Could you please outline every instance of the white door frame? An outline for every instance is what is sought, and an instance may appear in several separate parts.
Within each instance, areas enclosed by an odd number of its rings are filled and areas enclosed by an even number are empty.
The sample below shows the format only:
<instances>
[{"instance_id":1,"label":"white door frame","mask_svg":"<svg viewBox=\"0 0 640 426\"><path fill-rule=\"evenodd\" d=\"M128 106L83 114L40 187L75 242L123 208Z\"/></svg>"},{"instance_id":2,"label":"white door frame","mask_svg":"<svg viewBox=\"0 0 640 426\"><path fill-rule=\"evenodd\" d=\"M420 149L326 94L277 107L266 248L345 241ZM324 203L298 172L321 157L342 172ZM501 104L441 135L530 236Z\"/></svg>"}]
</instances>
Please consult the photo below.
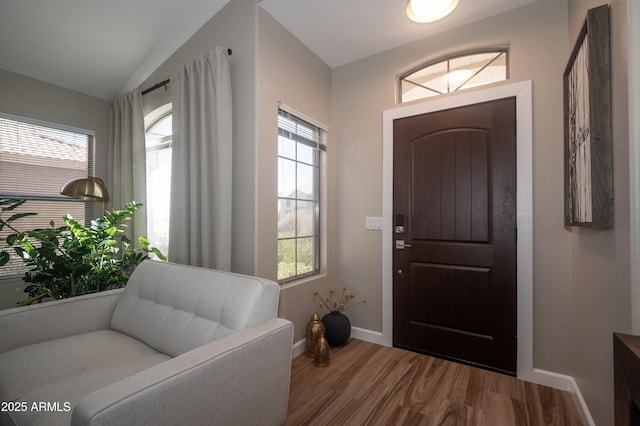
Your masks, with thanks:
<instances>
[{"instance_id":1,"label":"white door frame","mask_svg":"<svg viewBox=\"0 0 640 426\"><path fill-rule=\"evenodd\" d=\"M534 381L533 360L533 164L532 158L533 124L532 81L526 81L501 85L486 89L453 95L383 111L383 221L382 256L382 329L381 343L392 347L393 307L392 236L393 222L392 216L393 200L393 120L401 118L511 97L516 97L517 139L517 194L516 199L518 240L517 245L517 330L518 336L517 375L520 379Z\"/></svg>"}]
</instances>

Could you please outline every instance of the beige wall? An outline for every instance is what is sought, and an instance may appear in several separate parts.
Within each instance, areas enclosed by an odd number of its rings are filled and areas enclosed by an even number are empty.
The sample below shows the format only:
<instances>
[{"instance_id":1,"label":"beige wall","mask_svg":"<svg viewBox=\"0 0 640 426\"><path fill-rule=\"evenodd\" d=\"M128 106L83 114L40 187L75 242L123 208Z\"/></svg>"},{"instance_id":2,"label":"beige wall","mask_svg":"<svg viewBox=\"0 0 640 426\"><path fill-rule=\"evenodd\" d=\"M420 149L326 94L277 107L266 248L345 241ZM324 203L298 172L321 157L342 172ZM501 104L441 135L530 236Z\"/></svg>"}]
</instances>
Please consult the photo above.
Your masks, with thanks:
<instances>
[{"instance_id":1,"label":"beige wall","mask_svg":"<svg viewBox=\"0 0 640 426\"><path fill-rule=\"evenodd\" d=\"M255 130L256 114L255 105L256 71L256 9L254 0L235 0L230 2L187 41L140 86L141 90L175 75L182 64L220 46L232 49L231 64L233 107L233 141L234 145L233 176L234 195L233 208L234 220L233 224L232 269L237 272L251 274L255 274L256 256L255 236L256 232L256 202L255 198L256 184L256 135ZM159 89L144 97L145 113L163 104L170 102L170 90Z\"/></svg>"},{"instance_id":2,"label":"beige wall","mask_svg":"<svg viewBox=\"0 0 640 426\"><path fill-rule=\"evenodd\" d=\"M355 326L381 331L381 234L364 230L364 216L380 216L382 207L382 111L395 107L395 79L398 74L425 60L478 47L510 44L511 81L533 80L534 118L533 164L534 169L534 367L562 373L570 373L571 292L570 283L570 236L563 226L563 173L562 74L568 50L566 1L543 0L529 6L401 47L334 70L333 101L335 143L339 148L336 173L337 185L336 286L348 285L372 302L351 314Z\"/></svg>"},{"instance_id":3,"label":"beige wall","mask_svg":"<svg viewBox=\"0 0 640 426\"><path fill-rule=\"evenodd\" d=\"M277 263L277 106L279 101L331 127L331 70L253 1L234 0L230 2L148 78L139 88L146 88L175 74L182 63L218 46L232 48L231 65L234 105L234 190L233 271L252 274L276 280ZM328 259L332 252L328 248L330 241L325 241L323 274L319 277L294 285L285 286L281 294L280 315L295 322L295 341L304 339L304 327L317 306L313 301L313 290L327 291L330 285ZM145 111L148 112L170 101L170 92L160 89L144 96ZM324 216L326 228L331 228L331 211ZM328 188L325 196L332 197L332 190ZM329 150L329 170L331 170L331 150Z\"/></svg>"},{"instance_id":4,"label":"beige wall","mask_svg":"<svg viewBox=\"0 0 640 426\"><path fill-rule=\"evenodd\" d=\"M95 153L96 165L95 176L106 178L106 162L101 161L107 157L108 150L106 144L108 133L109 101L86 95L44 82L6 71L0 69L0 112L93 131L95 132ZM24 299L23 286L22 281L16 282L0 282L0 309L12 307L20 300Z\"/></svg>"},{"instance_id":5,"label":"beige wall","mask_svg":"<svg viewBox=\"0 0 640 426\"><path fill-rule=\"evenodd\" d=\"M640 52L640 25L630 25L631 22L640 22L640 3L636 1L628 1L627 5L628 52L628 67L627 80L628 84L629 122L630 206L630 218L631 250L630 257L635 260L640 258L640 171L637 166L640 162L640 120L637 119L640 115L640 55L630 52ZM631 261L631 300L632 322L631 330L633 334L640 334L640 262Z\"/></svg>"},{"instance_id":6,"label":"beige wall","mask_svg":"<svg viewBox=\"0 0 640 426\"><path fill-rule=\"evenodd\" d=\"M628 60L627 29L627 0L615 0L610 2L611 32L611 55L613 114L614 201L615 219L614 228L607 230L571 229L572 247L572 369L570 373L574 376L597 424L613 424L613 373L612 332L631 332L630 279L629 137L627 64ZM589 9L606 3L600 0L569 0L569 37L573 46Z\"/></svg>"},{"instance_id":7,"label":"beige wall","mask_svg":"<svg viewBox=\"0 0 640 426\"><path fill-rule=\"evenodd\" d=\"M58 86L6 71L0 69L0 112L21 116L58 124L94 131L96 148L95 154L96 164L95 176L106 178L106 162L100 161L106 157L108 152L106 143L108 135L109 101L83 94Z\"/></svg>"},{"instance_id":8,"label":"beige wall","mask_svg":"<svg viewBox=\"0 0 640 426\"><path fill-rule=\"evenodd\" d=\"M277 272L277 115L278 101L331 128L331 69L262 9L258 7L257 60L257 159L257 186L256 191L257 229L256 241L257 251L256 274L276 280ZM303 281L305 282L285 285L281 294L280 316L295 322L294 342L304 338L305 326L314 311L322 312L313 299L313 292L317 290L327 294L332 282L332 244L334 192L334 157L339 148L333 141L333 131L328 132L327 168L327 180L323 191L325 204L329 209L322 212L323 229L328 238L322 242L322 275Z\"/></svg>"}]
</instances>

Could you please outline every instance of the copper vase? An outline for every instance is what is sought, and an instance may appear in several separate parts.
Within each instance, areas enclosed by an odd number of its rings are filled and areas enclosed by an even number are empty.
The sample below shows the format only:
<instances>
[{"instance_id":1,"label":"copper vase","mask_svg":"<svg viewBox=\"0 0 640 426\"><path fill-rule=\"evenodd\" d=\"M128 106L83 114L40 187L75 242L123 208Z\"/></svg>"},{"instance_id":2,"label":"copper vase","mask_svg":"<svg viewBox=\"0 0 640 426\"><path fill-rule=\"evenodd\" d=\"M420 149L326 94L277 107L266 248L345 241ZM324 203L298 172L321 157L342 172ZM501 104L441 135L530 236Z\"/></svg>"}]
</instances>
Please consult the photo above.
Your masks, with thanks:
<instances>
[{"instance_id":1,"label":"copper vase","mask_svg":"<svg viewBox=\"0 0 640 426\"><path fill-rule=\"evenodd\" d=\"M318 314L314 313L311 318L306 328L306 350L305 354L307 357L314 358L315 356L315 350L316 342L319 336L325 334L325 328Z\"/></svg>"},{"instance_id":2,"label":"copper vase","mask_svg":"<svg viewBox=\"0 0 640 426\"><path fill-rule=\"evenodd\" d=\"M315 365L320 367L324 367L330 365L330 358L329 345L323 333L318 338L315 347Z\"/></svg>"}]
</instances>

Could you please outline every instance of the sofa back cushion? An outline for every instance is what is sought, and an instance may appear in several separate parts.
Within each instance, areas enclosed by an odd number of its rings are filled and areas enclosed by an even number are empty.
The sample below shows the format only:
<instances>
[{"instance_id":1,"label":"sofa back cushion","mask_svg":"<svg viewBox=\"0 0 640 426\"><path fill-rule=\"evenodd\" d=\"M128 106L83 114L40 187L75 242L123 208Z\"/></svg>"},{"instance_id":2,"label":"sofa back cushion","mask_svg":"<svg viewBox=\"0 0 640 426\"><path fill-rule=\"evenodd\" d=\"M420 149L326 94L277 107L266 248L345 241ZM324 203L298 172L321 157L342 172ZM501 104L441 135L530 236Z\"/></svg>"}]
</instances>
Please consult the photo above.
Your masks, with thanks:
<instances>
[{"instance_id":1,"label":"sofa back cushion","mask_svg":"<svg viewBox=\"0 0 640 426\"><path fill-rule=\"evenodd\" d=\"M176 356L224 336L277 316L279 286L274 282L264 279L208 269L148 260L139 265L132 275L116 306L111 322L111 328L142 341L153 348L170 356Z\"/></svg>"}]
</instances>

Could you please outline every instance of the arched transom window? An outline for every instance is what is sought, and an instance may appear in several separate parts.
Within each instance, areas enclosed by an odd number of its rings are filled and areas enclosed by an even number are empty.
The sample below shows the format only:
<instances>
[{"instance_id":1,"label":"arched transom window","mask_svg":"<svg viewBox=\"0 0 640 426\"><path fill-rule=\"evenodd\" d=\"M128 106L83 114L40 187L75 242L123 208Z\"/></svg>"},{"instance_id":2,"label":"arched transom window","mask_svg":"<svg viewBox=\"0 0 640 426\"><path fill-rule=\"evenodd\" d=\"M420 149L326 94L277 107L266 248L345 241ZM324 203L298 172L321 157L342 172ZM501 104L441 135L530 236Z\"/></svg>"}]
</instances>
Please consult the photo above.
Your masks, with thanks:
<instances>
[{"instance_id":1,"label":"arched transom window","mask_svg":"<svg viewBox=\"0 0 640 426\"><path fill-rule=\"evenodd\" d=\"M399 77L399 89L401 103L462 90L495 82L506 80L509 74L508 65L508 49L492 49L458 55L426 64L417 69Z\"/></svg>"}]
</instances>

